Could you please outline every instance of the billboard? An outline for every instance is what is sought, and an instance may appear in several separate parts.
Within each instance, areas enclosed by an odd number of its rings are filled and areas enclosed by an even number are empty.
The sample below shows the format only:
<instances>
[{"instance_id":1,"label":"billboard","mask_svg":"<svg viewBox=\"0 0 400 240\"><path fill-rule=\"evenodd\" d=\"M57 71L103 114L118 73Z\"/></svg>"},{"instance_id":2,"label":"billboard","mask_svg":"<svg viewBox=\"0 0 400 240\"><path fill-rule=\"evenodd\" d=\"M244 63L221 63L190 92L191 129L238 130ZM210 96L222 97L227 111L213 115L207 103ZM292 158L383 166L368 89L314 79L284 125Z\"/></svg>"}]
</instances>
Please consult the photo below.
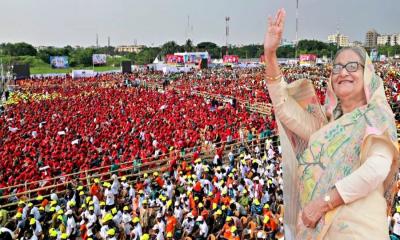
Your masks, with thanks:
<instances>
[{"instance_id":1,"label":"billboard","mask_svg":"<svg viewBox=\"0 0 400 240\"><path fill-rule=\"evenodd\" d=\"M93 65L105 65L106 63L106 54L94 54L93 53L92 58Z\"/></svg>"},{"instance_id":2,"label":"billboard","mask_svg":"<svg viewBox=\"0 0 400 240\"><path fill-rule=\"evenodd\" d=\"M50 56L50 64L52 68L68 68L68 57L66 56Z\"/></svg>"},{"instance_id":3,"label":"billboard","mask_svg":"<svg viewBox=\"0 0 400 240\"><path fill-rule=\"evenodd\" d=\"M239 61L239 56L235 55L225 55L223 58L223 62L226 63L238 63Z\"/></svg>"},{"instance_id":4,"label":"billboard","mask_svg":"<svg viewBox=\"0 0 400 240\"><path fill-rule=\"evenodd\" d=\"M182 56L185 64L198 64L201 60L202 59L206 59L209 61L210 61L210 57L208 53L209 52L185 52L183 53L174 53L174 55L178 56Z\"/></svg>"},{"instance_id":5,"label":"billboard","mask_svg":"<svg viewBox=\"0 0 400 240\"><path fill-rule=\"evenodd\" d=\"M184 62L184 57L180 55L167 54L165 57L167 64L183 64Z\"/></svg>"},{"instance_id":6,"label":"billboard","mask_svg":"<svg viewBox=\"0 0 400 240\"><path fill-rule=\"evenodd\" d=\"M300 66L308 66L315 65L317 58L318 57L314 54L300 54L299 58Z\"/></svg>"}]
</instances>

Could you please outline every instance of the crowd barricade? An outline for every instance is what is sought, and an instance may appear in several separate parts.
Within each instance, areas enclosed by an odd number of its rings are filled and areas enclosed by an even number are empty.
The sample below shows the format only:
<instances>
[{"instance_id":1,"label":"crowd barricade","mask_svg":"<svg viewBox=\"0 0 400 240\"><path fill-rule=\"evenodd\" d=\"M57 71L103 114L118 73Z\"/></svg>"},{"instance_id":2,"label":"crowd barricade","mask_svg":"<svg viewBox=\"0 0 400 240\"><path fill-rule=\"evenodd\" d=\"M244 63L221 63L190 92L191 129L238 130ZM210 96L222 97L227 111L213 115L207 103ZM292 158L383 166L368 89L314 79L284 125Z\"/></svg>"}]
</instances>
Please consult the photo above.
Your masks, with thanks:
<instances>
[{"instance_id":1,"label":"crowd barricade","mask_svg":"<svg viewBox=\"0 0 400 240\"><path fill-rule=\"evenodd\" d=\"M44 197L49 197L50 195L49 191L56 189L55 193L58 195L64 193L65 189L68 184L73 184L77 181L85 183L86 187L90 187L91 183L91 179L98 178L102 179L102 181L108 181L112 180L111 175L116 174L120 177L124 176L130 179L127 183L133 183L139 179L141 179L145 173L151 174L155 172L165 173L170 165L170 159L166 158L155 161L153 157L145 160L152 160L139 166L138 172L135 172L137 167L133 165L133 161L121 163L120 165L129 166L124 168L120 168L116 170L99 173L100 170L106 169L110 169L111 165L74 173L48 179L48 181L53 181L53 184L43 187L32 189L28 189L29 185L36 183L43 180L28 182L22 184L0 188L1 191L23 187L27 190L14 194L2 195L0 199L14 199L15 201L2 205L0 209L13 209L9 212L14 212L18 203L17 199L23 198L29 201L35 199L39 192L47 192L40 195ZM224 146L223 153L221 157L224 163L228 162L228 154L231 149L242 145L251 146L257 144L263 145L264 141L270 138L272 142L273 136L269 138L258 138L251 141L242 141L239 139L233 139L232 143L224 142L215 143L216 144ZM215 149L210 149L212 150L201 152L198 157L211 163L215 154ZM192 152L184 156L182 160L192 165ZM278 141L274 141L273 144L278 144ZM165 154L161 156L166 156L170 154ZM63 190L56 190L60 188ZM85 177L79 177L83 175Z\"/></svg>"}]
</instances>

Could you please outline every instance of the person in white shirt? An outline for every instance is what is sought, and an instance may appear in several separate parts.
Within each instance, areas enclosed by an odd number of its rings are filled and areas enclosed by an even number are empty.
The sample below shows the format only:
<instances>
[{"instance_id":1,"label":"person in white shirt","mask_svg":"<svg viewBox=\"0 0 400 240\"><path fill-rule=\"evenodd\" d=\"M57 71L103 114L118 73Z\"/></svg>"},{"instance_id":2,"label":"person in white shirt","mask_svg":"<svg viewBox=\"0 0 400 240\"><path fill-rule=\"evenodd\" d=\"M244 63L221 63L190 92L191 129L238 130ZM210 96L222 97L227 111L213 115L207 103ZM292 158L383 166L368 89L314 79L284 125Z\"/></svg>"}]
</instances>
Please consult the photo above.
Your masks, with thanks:
<instances>
[{"instance_id":1,"label":"person in white shirt","mask_svg":"<svg viewBox=\"0 0 400 240\"><path fill-rule=\"evenodd\" d=\"M197 218L197 222L199 222L199 235L201 238L205 239L207 238L209 229L207 224L204 220L202 216L200 216Z\"/></svg>"},{"instance_id":2,"label":"person in white shirt","mask_svg":"<svg viewBox=\"0 0 400 240\"><path fill-rule=\"evenodd\" d=\"M400 237L400 207L396 207L396 212L393 216L394 223L393 224L393 233L398 237Z\"/></svg>"},{"instance_id":3,"label":"person in white shirt","mask_svg":"<svg viewBox=\"0 0 400 240\"><path fill-rule=\"evenodd\" d=\"M140 219L137 217L135 217L132 221L134 225L134 227L131 233L131 239L134 240L139 240L142 235L142 228L140 224Z\"/></svg>"},{"instance_id":4,"label":"person in white shirt","mask_svg":"<svg viewBox=\"0 0 400 240\"><path fill-rule=\"evenodd\" d=\"M74 216L73 218L72 210L68 210L66 213L67 219L66 234L67 232L68 236L74 236L76 234L77 230L77 226Z\"/></svg>"}]
</instances>

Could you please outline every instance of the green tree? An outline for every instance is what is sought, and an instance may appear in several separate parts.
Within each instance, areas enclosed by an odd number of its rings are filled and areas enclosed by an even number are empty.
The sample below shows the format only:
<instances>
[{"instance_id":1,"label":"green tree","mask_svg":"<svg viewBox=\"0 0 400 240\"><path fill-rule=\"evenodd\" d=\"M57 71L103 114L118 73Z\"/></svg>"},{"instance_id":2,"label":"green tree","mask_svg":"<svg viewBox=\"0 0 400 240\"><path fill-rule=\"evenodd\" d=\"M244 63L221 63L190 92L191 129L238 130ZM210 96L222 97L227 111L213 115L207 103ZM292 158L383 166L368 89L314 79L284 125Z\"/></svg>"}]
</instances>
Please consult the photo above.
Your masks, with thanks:
<instances>
[{"instance_id":1,"label":"green tree","mask_svg":"<svg viewBox=\"0 0 400 240\"><path fill-rule=\"evenodd\" d=\"M3 55L18 56L36 56L37 52L37 51L33 46L29 44L24 42L19 42L21 43L14 43L16 44L8 43L4 43L0 45L0 48Z\"/></svg>"}]
</instances>

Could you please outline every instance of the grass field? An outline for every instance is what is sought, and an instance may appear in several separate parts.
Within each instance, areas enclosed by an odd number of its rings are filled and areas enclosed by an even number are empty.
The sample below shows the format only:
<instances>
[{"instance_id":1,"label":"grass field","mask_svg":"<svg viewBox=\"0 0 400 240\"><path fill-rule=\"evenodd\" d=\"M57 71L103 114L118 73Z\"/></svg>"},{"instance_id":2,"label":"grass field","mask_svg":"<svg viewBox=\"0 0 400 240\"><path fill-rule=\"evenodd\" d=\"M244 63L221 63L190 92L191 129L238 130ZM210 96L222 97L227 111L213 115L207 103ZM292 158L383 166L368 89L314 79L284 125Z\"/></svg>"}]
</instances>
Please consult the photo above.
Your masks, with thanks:
<instances>
[{"instance_id":1,"label":"grass field","mask_svg":"<svg viewBox=\"0 0 400 240\"><path fill-rule=\"evenodd\" d=\"M71 73L73 69L74 70L81 69L93 70L97 72L107 71L114 70L119 70L120 68L121 67L105 66L95 66L94 68L92 67L79 67L60 69L54 69L49 66L50 65L46 66L43 65L39 66L35 66L30 68L30 73L33 74L40 74L59 73Z\"/></svg>"}]
</instances>

